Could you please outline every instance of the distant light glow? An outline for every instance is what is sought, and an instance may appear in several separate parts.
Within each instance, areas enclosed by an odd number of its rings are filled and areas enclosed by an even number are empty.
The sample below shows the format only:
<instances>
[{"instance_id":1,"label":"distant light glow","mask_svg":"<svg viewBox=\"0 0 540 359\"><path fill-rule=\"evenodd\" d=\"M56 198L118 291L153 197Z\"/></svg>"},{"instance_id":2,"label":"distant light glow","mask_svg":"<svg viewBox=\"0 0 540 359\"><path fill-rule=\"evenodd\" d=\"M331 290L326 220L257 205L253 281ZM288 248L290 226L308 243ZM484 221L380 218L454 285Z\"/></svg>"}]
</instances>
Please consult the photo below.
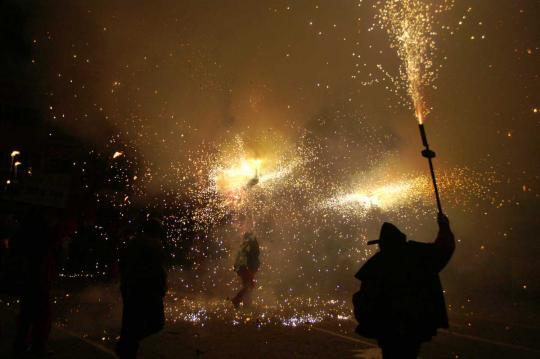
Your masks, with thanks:
<instances>
[{"instance_id":1,"label":"distant light glow","mask_svg":"<svg viewBox=\"0 0 540 359\"><path fill-rule=\"evenodd\" d=\"M113 154L112 158L115 159L123 155L124 153L121 151L117 151Z\"/></svg>"}]
</instances>

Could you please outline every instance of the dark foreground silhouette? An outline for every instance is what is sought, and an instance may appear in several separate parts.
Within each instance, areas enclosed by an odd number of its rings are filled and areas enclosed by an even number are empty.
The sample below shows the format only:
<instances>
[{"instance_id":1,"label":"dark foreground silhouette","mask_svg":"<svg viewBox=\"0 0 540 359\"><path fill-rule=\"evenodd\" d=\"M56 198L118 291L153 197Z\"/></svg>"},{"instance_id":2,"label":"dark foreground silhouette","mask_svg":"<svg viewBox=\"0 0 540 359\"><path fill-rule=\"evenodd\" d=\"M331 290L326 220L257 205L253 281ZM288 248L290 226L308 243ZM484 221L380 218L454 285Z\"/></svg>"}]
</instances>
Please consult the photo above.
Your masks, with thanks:
<instances>
[{"instance_id":1,"label":"dark foreground silhouette","mask_svg":"<svg viewBox=\"0 0 540 359\"><path fill-rule=\"evenodd\" d=\"M12 246L13 255L19 259L19 273L17 273L20 282L17 291L20 296L20 307L17 324L14 346L14 350L19 353L29 350L35 354L42 354L46 352L47 341L51 330L51 286L56 273L55 268L58 249L57 234L54 228L54 216L51 209L40 209L36 207L31 209L24 219L20 228L14 235Z\"/></svg>"},{"instance_id":2,"label":"dark foreground silhouette","mask_svg":"<svg viewBox=\"0 0 540 359\"><path fill-rule=\"evenodd\" d=\"M379 239L367 243L372 244L378 243L380 250L361 267L355 277L361 281L360 291L354 294L353 301L355 316L358 322L356 332L362 336L376 339L382 350L384 359L398 358L402 359L417 358L421 343L431 340L438 328L448 328L448 318L439 273L446 266L454 251L455 243L448 219L444 214L438 214L439 234L433 243L423 243L406 240L406 236L393 224L385 222L382 226Z\"/></svg>"},{"instance_id":3,"label":"dark foreground silhouette","mask_svg":"<svg viewBox=\"0 0 540 359\"><path fill-rule=\"evenodd\" d=\"M120 257L121 291L123 303L122 324L121 334L116 347L116 353L121 359L136 358L140 341L149 335L159 332L165 325L163 298L167 292L166 277L166 272L163 265L164 257L162 242L164 232L159 222L154 219L144 222L140 233L129 239Z\"/></svg>"}]
</instances>

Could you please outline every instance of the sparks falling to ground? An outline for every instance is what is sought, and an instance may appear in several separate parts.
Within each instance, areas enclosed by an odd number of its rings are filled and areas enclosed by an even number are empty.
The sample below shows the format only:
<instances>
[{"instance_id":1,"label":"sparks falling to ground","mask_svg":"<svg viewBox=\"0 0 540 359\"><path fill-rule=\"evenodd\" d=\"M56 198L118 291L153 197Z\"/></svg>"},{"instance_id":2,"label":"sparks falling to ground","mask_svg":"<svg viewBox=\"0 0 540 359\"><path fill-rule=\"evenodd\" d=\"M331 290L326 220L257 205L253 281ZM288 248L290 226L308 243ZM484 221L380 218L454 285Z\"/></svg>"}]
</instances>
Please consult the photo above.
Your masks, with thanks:
<instances>
[{"instance_id":1,"label":"sparks falling to ground","mask_svg":"<svg viewBox=\"0 0 540 359\"><path fill-rule=\"evenodd\" d=\"M290 303L288 319L304 312L298 303L326 292L329 298L324 312L331 312L332 298L347 298L357 285L351 275L372 252L365 244L384 220L401 221L412 239L428 232L426 225L434 224L433 191L428 177L414 170L403 147L409 142L397 121L404 106L413 110L419 122L425 121L433 105L443 119L457 114L429 98L443 63L441 54L449 54L453 81L447 81L439 97L464 102L460 115L469 126L453 126L451 132L463 144L449 151L450 135L437 148L445 151L445 163L437 163L442 198L453 222L470 238L466 245L476 255L498 240L499 248L514 248L507 239L515 235L517 225L499 213L513 205L528 216L534 211L525 205L538 198L536 163L523 154L535 153L533 136L538 126L536 66L538 47L525 21L532 12L520 2L478 2L469 21L450 10L464 11L469 4L452 0L373 0L374 8L357 7L355 2L301 3L285 8L260 2L244 2L243 7L215 3L211 12L197 2L181 2L174 6L154 7L142 4L125 8L71 3L68 10L63 6L50 6L55 15L42 17L45 24L35 31L33 68L48 74L36 94L47 92L43 102L50 121L91 143L106 164L105 187L94 194L100 208L110 206L120 213L119 223L132 221L140 210L160 216L167 230L167 254L186 268L182 274L171 274L173 291L189 300L178 305L178 318L194 320L216 306L216 312L227 311L225 297L235 292L237 281L231 265L242 234L235 225L248 218L261 243L262 261L255 303L260 306ZM357 79L371 78L378 66L383 77L371 82L382 84L398 96L399 103L359 84ZM466 35L451 42L442 41L464 21L470 23ZM365 39L357 23L368 24L382 36ZM111 242L116 233L100 229L99 241ZM85 161L72 164L85 175L92 169ZM516 95L506 94L502 102L500 88L517 88ZM383 162L400 155L400 160L376 172ZM503 264L507 254L501 249L496 259ZM500 6L501 19L488 18ZM223 18L235 19L234 32ZM475 222L484 224L467 225L466 219L474 215ZM520 35L508 38L521 22ZM479 230L490 234L488 238L476 238ZM478 143L476 129L486 134ZM150 13L155 21L139 21ZM129 24L131 31L125 31L117 24ZM89 277L94 274L83 272L72 275ZM498 53L496 60L482 54ZM197 299L201 294L211 298L207 301ZM472 71L478 78L469 82Z\"/></svg>"}]
</instances>

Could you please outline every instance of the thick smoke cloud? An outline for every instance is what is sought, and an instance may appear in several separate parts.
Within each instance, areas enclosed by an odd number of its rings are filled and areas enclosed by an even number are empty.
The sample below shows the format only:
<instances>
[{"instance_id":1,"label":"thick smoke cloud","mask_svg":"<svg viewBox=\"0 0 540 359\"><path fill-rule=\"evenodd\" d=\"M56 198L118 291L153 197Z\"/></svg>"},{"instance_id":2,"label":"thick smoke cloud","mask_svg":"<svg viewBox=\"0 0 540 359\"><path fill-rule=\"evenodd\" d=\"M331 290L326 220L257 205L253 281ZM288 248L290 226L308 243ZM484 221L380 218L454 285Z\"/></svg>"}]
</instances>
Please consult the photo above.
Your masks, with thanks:
<instances>
[{"instance_id":1,"label":"thick smoke cloud","mask_svg":"<svg viewBox=\"0 0 540 359\"><path fill-rule=\"evenodd\" d=\"M397 98L384 88L391 85L383 81L370 87L360 83L382 77L376 66L379 62L395 73L397 61L382 32L369 31L373 13L368 4L358 7L356 2L312 1L153 1L37 2L29 29L33 38L38 88L36 99L54 124L66 128L99 148L118 136L110 151L126 142L159 168L169 169L171 163L187 163L187 158L203 144L224 142L239 134L248 139L270 129L295 146L302 131L307 130L320 147L321 172L326 182L352 183L366 172L380 173L380 166L396 172L425 171L425 163L418 154L419 140L412 112L397 104ZM537 112L539 87L537 72L538 44L534 14L539 6L526 1L476 4L459 33L441 38L438 64L442 65L437 90L430 90L428 98L434 109L426 124L434 148L438 151L437 165L441 171L456 167L496 173L494 184L475 204L458 198L444 199L453 205L448 209L461 242L449 278L450 288L458 288L459 277L471 279L470 289L483 279L479 268L493 278L493 285L532 282L531 254L538 253L538 245L526 240L538 226L537 213L538 196L525 189L538 187L538 164L533 153L539 152ZM434 223L424 227L414 221L407 226L423 240L430 240L435 230ZM469 5L458 1L448 23L460 22ZM367 236L376 236L376 222L368 224ZM525 242L520 247L507 241L508 236ZM522 14L509 21L507 13Z\"/></svg>"}]
</instances>

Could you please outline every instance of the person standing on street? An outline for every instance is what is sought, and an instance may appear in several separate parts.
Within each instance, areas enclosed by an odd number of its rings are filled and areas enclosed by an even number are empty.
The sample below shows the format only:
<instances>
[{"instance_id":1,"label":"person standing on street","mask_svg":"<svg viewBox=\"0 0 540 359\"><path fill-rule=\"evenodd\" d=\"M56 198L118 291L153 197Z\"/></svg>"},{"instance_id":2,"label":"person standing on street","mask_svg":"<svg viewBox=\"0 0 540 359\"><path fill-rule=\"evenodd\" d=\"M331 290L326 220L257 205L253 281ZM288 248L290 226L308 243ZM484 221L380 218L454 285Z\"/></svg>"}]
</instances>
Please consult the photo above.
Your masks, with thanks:
<instances>
[{"instance_id":1,"label":"person standing on street","mask_svg":"<svg viewBox=\"0 0 540 359\"><path fill-rule=\"evenodd\" d=\"M251 232L246 232L243 237L243 242L235 260L234 269L240 278L242 283L242 288L232 300L233 305L237 308L242 304L245 305L250 302L250 296L255 286L255 275L259 268L260 264L259 256L260 254L259 245L255 235Z\"/></svg>"},{"instance_id":2,"label":"person standing on street","mask_svg":"<svg viewBox=\"0 0 540 359\"><path fill-rule=\"evenodd\" d=\"M356 331L359 335L377 340L385 359L416 359L420 350L421 343L429 341L436 335L438 328L448 328L448 317L439 274L452 257L455 247L455 240L447 217L440 212L438 216L439 232L433 243L423 243L407 240L405 235L394 225L386 222L382 225L379 239L367 243L370 244L378 243L380 250L374 255L360 268L355 277L361 281L361 288L353 297L354 313L358 323Z\"/></svg>"},{"instance_id":3,"label":"person standing on street","mask_svg":"<svg viewBox=\"0 0 540 359\"><path fill-rule=\"evenodd\" d=\"M164 326L165 321L163 299L167 290L167 280L164 265L163 241L165 234L160 222L156 219L145 219L140 232L128 241L120 256L121 291L123 304L122 323L121 334L116 346L116 353L122 359L131 359L136 358L140 341L150 335L159 332Z\"/></svg>"},{"instance_id":4,"label":"person standing on street","mask_svg":"<svg viewBox=\"0 0 540 359\"><path fill-rule=\"evenodd\" d=\"M55 212L50 208L40 208L36 206L31 209L22 221L20 228L14 236L11 246L14 255L19 258L22 268L20 275L22 276L20 292L20 306L14 344L14 351L19 352L25 352L29 349L33 354L42 355L47 353L47 343L51 328L51 287L56 274L56 263L60 247L55 227L57 226Z\"/></svg>"}]
</instances>

